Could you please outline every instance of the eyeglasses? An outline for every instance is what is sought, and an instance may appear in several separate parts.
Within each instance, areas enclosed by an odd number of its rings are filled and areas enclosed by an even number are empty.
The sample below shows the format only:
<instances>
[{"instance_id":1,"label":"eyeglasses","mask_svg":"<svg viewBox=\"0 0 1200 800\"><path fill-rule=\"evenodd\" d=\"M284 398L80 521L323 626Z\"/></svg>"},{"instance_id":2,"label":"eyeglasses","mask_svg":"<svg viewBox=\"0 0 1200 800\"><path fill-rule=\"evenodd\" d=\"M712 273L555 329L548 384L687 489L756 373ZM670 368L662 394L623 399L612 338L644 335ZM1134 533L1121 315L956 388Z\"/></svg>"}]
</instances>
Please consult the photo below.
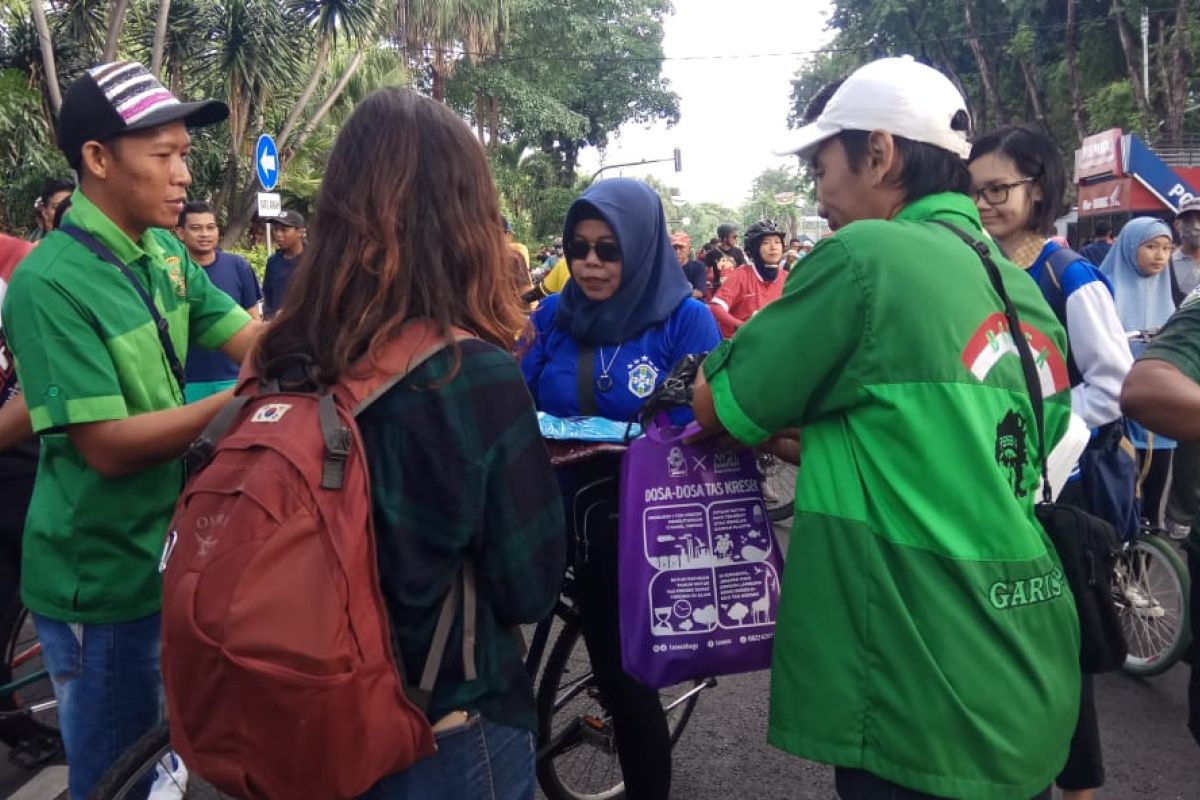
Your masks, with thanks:
<instances>
[{"instance_id":1,"label":"eyeglasses","mask_svg":"<svg viewBox=\"0 0 1200 800\"><path fill-rule=\"evenodd\" d=\"M974 191L974 196L976 200L981 198L990 205L995 206L1006 203L1011 189L1033 182L1036 178L1028 177L1015 182L1003 184L994 184L982 187Z\"/></svg>"},{"instance_id":2,"label":"eyeglasses","mask_svg":"<svg viewBox=\"0 0 1200 800\"><path fill-rule=\"evenodd\" d=\"M573 240L566 245L566 254L570 260L583 260L587 258L590 252L594 250L597 256L601 261L612 262L621 262L621 252L619 247L616 243L600 241L593 244L580 240Z\"/></svg>"}]
</instances>

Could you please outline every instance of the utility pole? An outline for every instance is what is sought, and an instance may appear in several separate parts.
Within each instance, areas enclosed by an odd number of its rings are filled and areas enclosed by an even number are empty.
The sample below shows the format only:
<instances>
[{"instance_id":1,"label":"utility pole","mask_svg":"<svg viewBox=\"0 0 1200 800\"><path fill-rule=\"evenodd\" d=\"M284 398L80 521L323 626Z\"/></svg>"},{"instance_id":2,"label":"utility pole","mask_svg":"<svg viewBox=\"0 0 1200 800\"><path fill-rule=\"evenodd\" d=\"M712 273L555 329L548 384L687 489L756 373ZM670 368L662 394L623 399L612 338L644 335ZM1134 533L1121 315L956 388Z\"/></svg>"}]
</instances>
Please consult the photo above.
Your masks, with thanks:
<instances>
[{"instance_id":1,"label":"utility pole","mask_svg":"<svg viewBox=\"0 0 1200 800\"><path fill-rule=\"evenodd\" d=\"M1149 80L1149 36L1150 26L1148 9L1143 7L1141 19L1143 73L1143 85L1147 103L1148 106L1151 101L1151 94Z\"/></svg>"}]
</instances>

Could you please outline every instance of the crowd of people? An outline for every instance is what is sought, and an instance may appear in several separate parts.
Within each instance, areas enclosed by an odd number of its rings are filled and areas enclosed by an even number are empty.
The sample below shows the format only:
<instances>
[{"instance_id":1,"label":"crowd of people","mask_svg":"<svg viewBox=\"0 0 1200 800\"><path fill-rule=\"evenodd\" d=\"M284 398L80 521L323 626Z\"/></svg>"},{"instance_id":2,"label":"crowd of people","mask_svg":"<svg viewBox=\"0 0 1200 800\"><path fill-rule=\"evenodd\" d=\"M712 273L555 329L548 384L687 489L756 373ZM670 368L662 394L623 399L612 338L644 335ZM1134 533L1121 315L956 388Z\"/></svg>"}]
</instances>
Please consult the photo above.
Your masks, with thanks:
<instances>
[{"instance_id":1,"label":"crowd of people","mask_svg":"<svg viewBox=\"0 0 1200 800\"><path fill-rule=\"evenodd\" d=\"M357 420L369 474L378 582L401 675L419 675L432 650L444 599L466 564L479 577L473 619L465 602L452 627L446 657L424 710L438 749L396 774L371 776L362 798L532 798L538 728L532 690L512 628L550 615L570 561L587 648L630 800L665 800L671 792L671 741L659 696L621 666L616 514L581 530L576 502L618 504L618 455L555 469L541 441L536 412L634 422L651 392L689 356L704 356L689 406L672 411L674 423L698 422L698 438L757 448L801 465L775 638L767 739L782 751L833 766L840 798L980 798L1089 797L1105 780L1091 675L1080 671L1080 624L1056 554L1034 511L1045 460L1077 416L1091 432L1085 451L1116 447L1128 430L1146 471L1144 521L1187 539L1192 573L1200 572L1200 535L1194 528L1200 476L1200 301L1200 199L1185 203L1172 223L1138 217L1075 252L1046 237L1062 208L1066 179L1052 141L1034 125L973 134L964 99L945 75L907 58L866 64L813 99L792 150L813 173L818 205L833 234L815 244L764 218L744 231L726 223L697 251L686 233L670 231L658 193L624 177L596 182L569 207L561 237L531 256L502 217L482 146L453 111L410 90L380 89L354 109L332 149L311 225L294 210L272 220L276 247L261 287L245 259L220 250L217 214L189 195L189 129L219 123L229 112L221 101L179 102L142 65L120 61L91 68L64 95L57 139L79 182L49 182L38 203L34 243L0 236L0 467L3 609L30 609L54 687L73 800L86 798L104 771L162 716L160 668L164 539L185 479L181 456L231 399L244 363L265 382L284 380L286 364L300 356L316 386L350 379L417 320L453 342L383 391ZM1058 500L1099 513L1083 458ZM1200 685L1192 672L1190 727L1200 743ZM1035 354L1038 385L1029 385L1022 356Z\"/></svg>"}]
</instances>

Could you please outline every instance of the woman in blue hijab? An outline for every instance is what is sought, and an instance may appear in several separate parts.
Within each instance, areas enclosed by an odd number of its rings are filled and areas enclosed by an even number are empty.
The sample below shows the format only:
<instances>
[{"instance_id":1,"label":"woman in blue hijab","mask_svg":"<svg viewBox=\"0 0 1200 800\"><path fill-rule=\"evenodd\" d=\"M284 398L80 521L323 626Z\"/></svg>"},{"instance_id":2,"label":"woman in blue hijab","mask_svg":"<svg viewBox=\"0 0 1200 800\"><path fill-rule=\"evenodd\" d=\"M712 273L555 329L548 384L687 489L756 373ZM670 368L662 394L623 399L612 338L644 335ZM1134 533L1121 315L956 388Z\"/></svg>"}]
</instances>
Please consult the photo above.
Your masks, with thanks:
<instances>
[{"instance_id":1,"label":"woman in blue hijab","mask_svg":"<svg viewBox=\"0 0 1200 800\"><path fill-rule=\"evenodd\" d=\"M536 336L522 360L523 373L539 410L558 416L600 416L619 421L633 421L646 398L685 355L707 353L721 340L707 306L696 300L672 250L661 200L655 191L640 181L612 178L591 186L571 207L565 220L563 240L571 277L561 293L544 300L532 317ZM618 457L607 455L559 471L569 520L576 520L575 506L608 507L612 513L587 513L583 530L570 530L576 565L574 590L593 671L603 702L610 713L628 800L664 800L668 797L671 773L669 732L658 694L623 672L620 654L617 561ZM691 421L690 408L673 411L675 423Z\"/></svg>"},{"instance_id":2,"label":"woman in blue hijab","mask_svg":"<svg viewBox=\"0 0 1200 800\"><path fill-rule=\"evenodd\" d=\"M1123 227L1115 243L1100 266L1100 270L1112 283L1118 316L1127 334L1156 332L1175 311L1169 272L1173 245L1171 228L1164 222L1152 217L1139 217L1131 220ZM1143 487L1143 516L1156 526L1161 526L1160 509L1176 442L1163 436L1148 434L1147 429L1128 419L1131 440L1137 449L1143 470L1148 459L1150 466ZM1131 345L1135 359L1145 349L1146 343L1134 340Z\"/></svg>"}]
</instances>

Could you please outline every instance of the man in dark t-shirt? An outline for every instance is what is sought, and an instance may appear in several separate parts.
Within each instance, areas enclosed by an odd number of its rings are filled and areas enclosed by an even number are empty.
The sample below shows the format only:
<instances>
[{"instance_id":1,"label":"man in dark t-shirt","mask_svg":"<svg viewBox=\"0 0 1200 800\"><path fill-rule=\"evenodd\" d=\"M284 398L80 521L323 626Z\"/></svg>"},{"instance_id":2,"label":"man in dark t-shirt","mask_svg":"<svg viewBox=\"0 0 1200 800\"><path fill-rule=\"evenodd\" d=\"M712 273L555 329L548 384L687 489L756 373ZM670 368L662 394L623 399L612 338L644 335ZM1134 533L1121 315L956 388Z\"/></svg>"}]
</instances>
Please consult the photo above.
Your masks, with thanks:
<instances>
[{"instance_id":1,"label":"man in dark t-shirt","mask_svg":"<svg viewBox=\"0 0 1200 800\"><path fill-rule=\"evenodd\" d=\"M218 249L220 233L213 210L207 203L189 202L179 217L176 234L187 248L192 259L203 268L213 284L227 294L255 319L261 319L259 304L262 299L262 289L248 262L242 257ZM221 353L196 346L188 351L186 366L185 400L191 403L222 391L235 383L240 366Z\"/></svg>"},{"instance_id":2,"label":"man in dark t-shirt","mask_svg":"<svg viewBox=\"0 0 1200 800\"><path fill-rule=\"evenodd\" d=\"M674 233L671 238L673 250L682 269L692 289L692 296L697 299L704 300L706 292L707 270L704 264L699 261L690 258L690 238L686 232Z\"/></svg>"},{"instance_id":3,"label":"man in dark t-shirt","mask_svg":"<svg viewBox=\"0 0 1200 800\"><path fill-rule=\"evenodd\" d=\"M1093 240L1080 249L1080 254L1094 265L1099 265L1104 259L1114 242L1113 228L1108 222L1100 221L1095 224Z\"/></svg>"},{"instance_id":4,"label":"man in dark t-shirt","mask_svg":"<svg viewBox=\"0 0 1200 800\"><path fill-rule=\"evenodd\" d=\"M738 232L736 226L729 224L723 224L718 227L717 236L718 240L716 249L709 252L708 267L714 266L722 254L732 257L738 266L745 266L748 262L744 253L736 244L738 237Z\"/></svg>"},{"instance_id":5,"label":"man in dark t-shirt","mask_svg":"<svg viewBox=\"0 0 1200 800\"><path fill-rule=\"evenodd\" d=\"M266 320L272 318L280 309L293 273L305 246L305 219L299 212L287 210L282 212L278 218L272 220L274 241L279 249L267 260L263 283L263 315Z\"/></svg>"}]
</instances>

